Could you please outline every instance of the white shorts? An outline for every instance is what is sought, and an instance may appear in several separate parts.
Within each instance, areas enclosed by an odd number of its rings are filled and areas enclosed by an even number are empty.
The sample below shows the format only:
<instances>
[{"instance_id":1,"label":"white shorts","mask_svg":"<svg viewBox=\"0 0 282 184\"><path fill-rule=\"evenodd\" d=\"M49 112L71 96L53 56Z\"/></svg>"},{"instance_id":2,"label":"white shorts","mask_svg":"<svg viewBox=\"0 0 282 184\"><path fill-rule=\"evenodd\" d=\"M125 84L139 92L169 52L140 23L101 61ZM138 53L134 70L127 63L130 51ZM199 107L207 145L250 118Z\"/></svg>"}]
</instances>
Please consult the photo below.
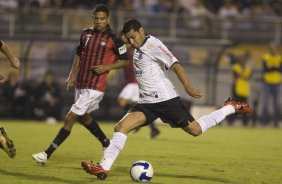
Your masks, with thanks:
<instances>
[{"instance_id":1,"label":"white shorts","mask_svg":"<svg viewBox=\"0 0 282 184\"><path fill-rule=\"evenodd\" d=\"M72 112L78 115L83 115L91 112L98 109L99 108L99 104L103 98L104 94L105 93L96 90L90 89L75 89L75 102L72 106L70 110Z\"/></svg>"},{"instance_id":2,"label":"white shorts","mask_svg":"<svg viewBox=\"0 0 282 184\"><path fill-rule=\"evenodd\" d=\"M128 84L124 87L119 95L119 98L121 98L132 101L133 102L137 102L139 99L139 91L138 84L136 83L130 83Z\"/></svg>"}]
</instances>

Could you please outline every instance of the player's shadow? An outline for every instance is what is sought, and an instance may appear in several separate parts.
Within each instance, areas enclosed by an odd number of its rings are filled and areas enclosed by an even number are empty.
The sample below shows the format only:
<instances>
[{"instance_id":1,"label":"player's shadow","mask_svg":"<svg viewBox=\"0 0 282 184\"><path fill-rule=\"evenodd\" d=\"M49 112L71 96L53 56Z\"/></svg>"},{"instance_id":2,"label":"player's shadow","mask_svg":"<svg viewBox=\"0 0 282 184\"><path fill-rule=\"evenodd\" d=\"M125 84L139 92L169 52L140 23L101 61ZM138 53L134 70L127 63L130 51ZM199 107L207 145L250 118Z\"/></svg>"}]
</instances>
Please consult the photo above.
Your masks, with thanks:
<instances>
[{"instance_id":1,"label":"player's shadow","mask_svg":"<svg viewBox=\"0 0 282 184\"><path fill-rule=\"evenodd\" d=\"M43 181L57 182L61 183L74 184L81 183L85 182L85 180L77 181L64 179L51 176L45 176L37 175L26 173L12 172L4 170L0 168L0 175L6 175L16 177L20 179L24 179L34 181L38 181L38 183L41 183ZM2 180L1 183L3 182Z\"/></svg>"},{"instance_id":2,"label":"player's shadow","mask_svg":"<svg viewBox=\"0 0 282 184\"><path fill-rule=\"evenodd\" d=\"M229 183L231 184L235 182L233 182L229 180L215 177L204 176L186 175L171 174L165 173L155 173L154 177L162 177L177 178L191 180L198 180L207 181L211 181L219 183ZM129 169L128 167L124 167L118 166L120 167L115 167L115 169L114 170L120 173L128 173L129 175ZM114 172L113 171L112 175L115 175L117 176L120 174L116 173L114 174Z\"/></svg>"},{"instance_id":3,"label":"player's shadow","mask_svg":"<svg viewBox=\"0 0 282 184\"><path fill-rule=\"evenodd\" d=\"M186 179L193 180L199 180L208 181L212 181L220 183L235 183L233 182L232 181L220 178L207 176L203 176L187 175L182 175L163 173L158 173L154 175L156 176L154 177L159 177L157 176L164 177L170 177Z\"/></svg>"}]
</instances>

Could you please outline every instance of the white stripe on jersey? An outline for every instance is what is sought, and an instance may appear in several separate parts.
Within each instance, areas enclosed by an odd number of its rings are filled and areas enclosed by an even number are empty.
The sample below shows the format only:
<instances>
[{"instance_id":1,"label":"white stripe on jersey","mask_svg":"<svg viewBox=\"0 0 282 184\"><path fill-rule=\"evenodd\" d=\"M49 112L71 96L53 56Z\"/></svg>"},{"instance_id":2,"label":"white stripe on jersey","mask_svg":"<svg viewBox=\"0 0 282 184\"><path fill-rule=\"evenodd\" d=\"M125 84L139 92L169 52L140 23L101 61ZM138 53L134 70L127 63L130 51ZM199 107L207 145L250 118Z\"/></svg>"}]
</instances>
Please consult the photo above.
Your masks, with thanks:
<instances>
[{"instance_id":1,"label":"white stripe on jersey","mask_svg":"<svg viewBox=\"0 0 282 184\"><path fill-rule=\"evenodd\" d=\"M135 49L133 59L134 67L136 78L138 82L139 88L139 103L155 103L165 101L179 96L177 90L169 79L167 75L167 71L172 65L174 63L178 61L161 41L151 35L146 41L143 46L138 49L139 50Z\"/></svg>"}]
</instances>

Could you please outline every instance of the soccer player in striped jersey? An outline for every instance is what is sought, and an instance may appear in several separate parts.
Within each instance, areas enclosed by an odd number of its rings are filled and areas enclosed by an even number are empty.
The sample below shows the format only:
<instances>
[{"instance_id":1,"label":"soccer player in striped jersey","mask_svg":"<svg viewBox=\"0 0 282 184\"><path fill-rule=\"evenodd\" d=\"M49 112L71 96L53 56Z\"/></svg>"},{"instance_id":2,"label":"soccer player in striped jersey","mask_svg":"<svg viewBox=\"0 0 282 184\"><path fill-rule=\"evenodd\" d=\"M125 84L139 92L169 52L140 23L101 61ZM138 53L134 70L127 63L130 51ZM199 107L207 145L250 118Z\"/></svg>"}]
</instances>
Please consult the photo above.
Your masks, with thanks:
<instances>
[{"instance_id":1,"label":"soccer player in striped jersey","mask_svg":"<svg viewBox=\"0 0 282 184\"><path fill-rule=\"evenodd\" d=\"M4 127L0 127L0 149L2 149L7 153L10 158L14 158L16 154L16 150L12 140L10 139L9 138L6 131ZM16 69L19 69L20 65L20 61L19 60L14 54L6 43L1 40L0 41L0 51L7 57L10 62L11 66ZM3 72L5 71L0 71L0 85L5 83L6 79L6 73Z\"/></svg>"},{"instance_id":2,"label":"soccer player in striped jersey","mask_svg":"<svg viewBox=\"0 0 282 184\"><path fill-rule=\"evenodd\" d=\"M89 173L95 175L100 179L105 179L118 155L123 148L127 139L127 134L135 128L141 126L147 125L159 117L164 123L168 123L172 127L179 128L191 135L198 136L205 132L208 129L220 123L228 115L236 113L245 113L252 112L252 109L245 103L235 101L231 99L226 100L223 107L215 111L196 120L187 110L181 101L178 92L168 77L167 72L169 69L173 70L182 84L187 94L195 98L199 98L203 95L200 90L192 86L187 75L177 59L174 56L160 40L150 35L146 35L144 29L136 19L131 19L126 21L123 27L123 32L130 43L135 49L133 59L135 73L139 88L139 101L118 123L115 127L113 137L109 146L105 151L102 160L98 165L87 161L82 161L81 163L84 170Z\"/></svg>"},{"instance_id":3,"label":"soccer player in striped jersey","mask_svg":"<svg viewBox=\"0 0 282 184\"><path fill-rule=\"evenodd\" d=\"M43 164L47 162L51 155L63 142L69 136L74 123L77 121L88 129L101 143L103 148L107 148L110 142L109 140L100 128L97 122L91 117L90 113L99 108L99 104L103 98L105 91L108 74L110 70L124 67L128 65L128 62L126 46L121 39L118 38L112 31L108 23L109 19L109 11L106 5L99 4L95 6L93 13L94 27L86 29L82 31L79 43L76 52L73 65L66 82L67 90L74 85L75 78L76 76L75 98L75 102L66 116L64 120L64 124L55 138L48 148L44 151L31 155L37 162Z\"/></svg>"}]
</instances>

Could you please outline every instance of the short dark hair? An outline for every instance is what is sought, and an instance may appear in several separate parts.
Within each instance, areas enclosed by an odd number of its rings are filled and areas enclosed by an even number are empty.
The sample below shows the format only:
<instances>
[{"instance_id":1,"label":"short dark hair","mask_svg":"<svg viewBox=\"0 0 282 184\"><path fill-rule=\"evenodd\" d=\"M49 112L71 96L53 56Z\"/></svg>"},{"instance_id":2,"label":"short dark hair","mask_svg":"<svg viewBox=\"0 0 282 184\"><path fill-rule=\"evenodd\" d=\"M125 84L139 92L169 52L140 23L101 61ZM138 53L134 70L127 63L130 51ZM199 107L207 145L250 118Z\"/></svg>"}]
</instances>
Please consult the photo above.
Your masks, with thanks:
<instances>
[{"instance_id":1,"label":"short dark hair","mask_svg":"<svg viewBox=\"0 0 282 184\"><path fill-rule=\"evenodd\" d=\"M140 22L138 20L134 19L130 19L126 21L123 26L123 31L122 29L123 34L125 34L131 30L133 29L134 31L138 31L142 26Z\"/></svg>"},{"instance_id":2,"label":"short dark hair","mask_svg":"<svg viewBox=\"0 0 282 184\"><path fill-rule=\"evenodd\" d=\"M109 10L107 6L103 4L98 4L94 7L93 14L93 15L98 12L102 12L106 13L107 16L109 16Z\"/></svg>"}]
</instances>

